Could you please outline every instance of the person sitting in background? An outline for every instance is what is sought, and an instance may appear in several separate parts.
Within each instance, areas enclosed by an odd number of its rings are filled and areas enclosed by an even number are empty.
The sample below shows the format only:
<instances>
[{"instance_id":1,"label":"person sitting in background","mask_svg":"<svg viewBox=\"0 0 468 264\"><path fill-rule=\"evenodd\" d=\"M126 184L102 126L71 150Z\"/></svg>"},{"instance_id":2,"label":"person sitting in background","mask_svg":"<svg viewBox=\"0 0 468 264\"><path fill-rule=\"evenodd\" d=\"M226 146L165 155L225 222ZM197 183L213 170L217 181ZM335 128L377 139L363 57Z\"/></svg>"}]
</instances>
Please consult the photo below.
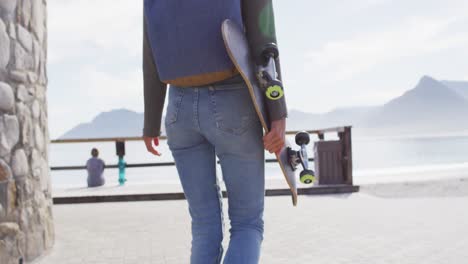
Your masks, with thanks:
<instances>
[{"instance_id":1,"label":"person sitting in background","mask_svg":"<svg viewBox=\"0 0 468 264\"><path fill-rule=\"evenodd\" d=\"M97 149L93 148L91 152L92 157L88 160L86 166L88 173L87 184L88 182L88 187L96 187L101 186L105 184L105 180L103 176L105 165L104 161L102 159L98 158L99 153Z\"/></svg>"}]
</instances>

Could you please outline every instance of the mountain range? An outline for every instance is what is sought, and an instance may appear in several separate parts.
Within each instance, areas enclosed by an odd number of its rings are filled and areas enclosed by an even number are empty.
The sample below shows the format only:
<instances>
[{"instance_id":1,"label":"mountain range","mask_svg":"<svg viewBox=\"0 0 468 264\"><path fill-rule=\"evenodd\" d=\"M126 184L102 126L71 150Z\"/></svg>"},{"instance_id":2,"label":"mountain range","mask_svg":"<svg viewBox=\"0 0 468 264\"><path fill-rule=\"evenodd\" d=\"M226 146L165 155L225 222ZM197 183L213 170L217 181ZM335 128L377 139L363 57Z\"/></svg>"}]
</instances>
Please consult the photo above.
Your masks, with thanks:
<instances>
[{"instance_id":1,"label":"mountain range","mask_svg":"<svg viewBox=\"0 0 468 264\"><path fill-rule=\"evenodd\" d=\"M287 122L287 130L315 129L348 125L352 125L354 130L360 134L371 135L418 134L426 134L460 132L468 132L468 82L458 81L439 81L429 76L423 76L414 88L380 106L338 108L329 112L319 114L290 110ZM75 138L142 136L143 114L124 109L117 109L112 111L99 113L91 122L78 125L59 137L60 139Z\"/></svg>"}]
</instances>

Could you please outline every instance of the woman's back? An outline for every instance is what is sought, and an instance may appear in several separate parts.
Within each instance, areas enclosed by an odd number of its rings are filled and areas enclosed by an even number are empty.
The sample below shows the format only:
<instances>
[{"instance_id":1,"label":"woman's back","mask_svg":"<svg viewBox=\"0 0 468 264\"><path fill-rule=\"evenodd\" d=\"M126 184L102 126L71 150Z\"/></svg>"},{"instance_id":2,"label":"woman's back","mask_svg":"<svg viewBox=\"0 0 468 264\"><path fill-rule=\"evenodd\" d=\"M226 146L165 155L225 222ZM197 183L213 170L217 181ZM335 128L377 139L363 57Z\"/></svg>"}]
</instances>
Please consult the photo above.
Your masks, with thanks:
<instances>
[{"instance_id":1,"label":"woman's back","mask_svg":"<svg viewBox=\"0 0 468 264\"><path fill-rule=\"evenodd\" d=\"M86 166L88 173L88 187L92 187L104 185L105 181L103 177L103 173L105 166L105 164L102 159L95 157L91 157L87 162Z\"/></svg>"}]
</instances>

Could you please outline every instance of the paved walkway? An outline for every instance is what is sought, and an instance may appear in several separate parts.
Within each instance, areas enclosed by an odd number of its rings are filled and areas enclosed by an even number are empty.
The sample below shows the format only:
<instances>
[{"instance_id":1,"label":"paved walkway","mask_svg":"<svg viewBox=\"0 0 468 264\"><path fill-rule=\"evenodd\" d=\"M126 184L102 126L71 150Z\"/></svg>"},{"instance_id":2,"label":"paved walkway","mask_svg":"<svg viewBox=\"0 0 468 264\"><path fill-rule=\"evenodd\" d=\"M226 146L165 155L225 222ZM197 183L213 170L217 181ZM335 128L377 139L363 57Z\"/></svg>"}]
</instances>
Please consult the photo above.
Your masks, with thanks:
<instances>
[{"instance_id":1,"label":"paved walkway","mask_svg":"<svg viewBox=\"0 0 468 264\"><path fill-rule=\"evenodd\" d=\"M382 198L361 193L351 195L301 196L298 207L292 207L290 197L270 197L266 199L265 225L266 231L262 254L261 263L272 264L278 263L299 264L313 263L326 264L365 263L380 264L433 263L454 264L465 263L468 258L468 196L423 198ZM140 202L64 205L53 206L56 226L56 241L54 249L37 263L44 264L57 264L100 263L104 264L188 263L190 243L190 222L185 201L163 201L159 202ZM229 236L226 232L225 243Z\"/></svg>"}]
</instances>

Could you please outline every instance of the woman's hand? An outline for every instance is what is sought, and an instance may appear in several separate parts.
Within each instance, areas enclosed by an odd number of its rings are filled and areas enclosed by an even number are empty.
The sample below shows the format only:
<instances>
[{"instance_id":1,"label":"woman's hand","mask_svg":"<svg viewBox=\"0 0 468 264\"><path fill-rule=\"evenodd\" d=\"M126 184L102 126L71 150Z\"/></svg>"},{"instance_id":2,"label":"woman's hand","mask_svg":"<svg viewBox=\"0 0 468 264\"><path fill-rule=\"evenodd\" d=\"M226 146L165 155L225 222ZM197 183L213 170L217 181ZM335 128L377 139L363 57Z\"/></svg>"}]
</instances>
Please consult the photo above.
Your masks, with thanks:
<instances>
[{"instance_id":1,"label":"woman's hand","mask_svg":"<svg viewBox=\"0 0 468 264\"><path fill-rule=\"evenodd\" d=\"M286 120L284 117L283 119L277 120L272 122L270 132L263 137L264 146L266 150L267 150L271 153L275 153L279 154L285 143L285 134Z\"/></svg>"},{"instance_id":2,"label":"woman's hand","mask_svg":"<svg viewBox=\"0 0 468 264\"><path fill-rule=\"evenodd\" d=\"M148 153L149 152L157 156L161 156L161 153L158 152L152 144L153 141L155 146L159 146L159 141L158 137L143 137L143 139L145 143Z\"/></svg>"}]
</instances>

